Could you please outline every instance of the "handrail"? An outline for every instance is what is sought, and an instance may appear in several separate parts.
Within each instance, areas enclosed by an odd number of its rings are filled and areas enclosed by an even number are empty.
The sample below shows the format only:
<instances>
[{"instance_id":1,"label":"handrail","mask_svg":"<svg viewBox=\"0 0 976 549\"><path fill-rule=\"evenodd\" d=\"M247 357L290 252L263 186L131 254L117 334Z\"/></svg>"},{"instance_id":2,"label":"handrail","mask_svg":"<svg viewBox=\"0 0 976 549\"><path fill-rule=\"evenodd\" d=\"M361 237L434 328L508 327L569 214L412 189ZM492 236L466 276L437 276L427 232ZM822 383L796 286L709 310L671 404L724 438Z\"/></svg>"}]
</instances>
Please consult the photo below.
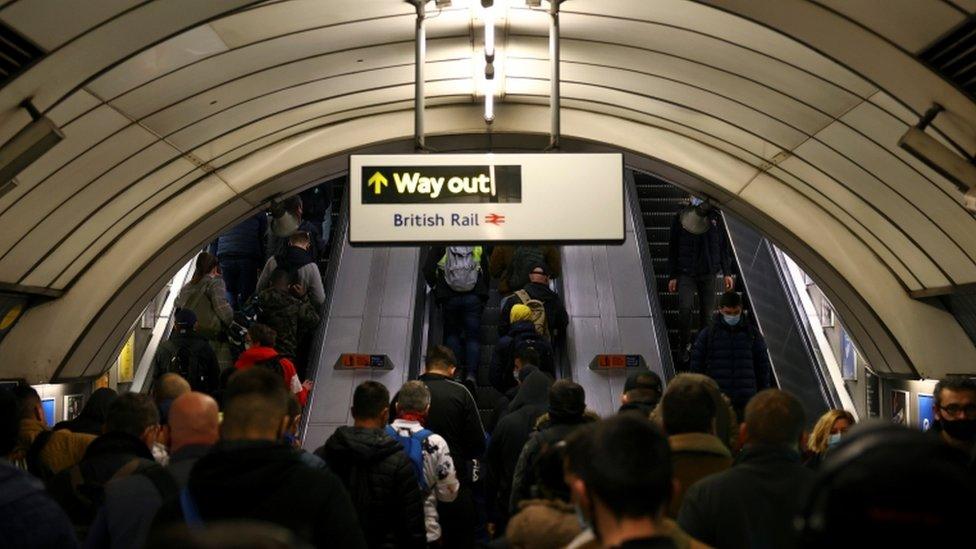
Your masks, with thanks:
<instances>
[{"instance_id":1,"label":"handrail","mask_svg":"<svg viewBox=\"0 0 976 549\"><path fill-rule=\"evenodd\" d=\"M151 387L151 383L146 383L147 379L151 379L152 361L160 344L168 338L172 330L173 312L175 308L175 303L180 291L190 277L195 259L190 260L174 275L165 291L167 295L162 308L156 318L151 337L141 357L134 376L130 391L135 392L147 392Z\"/></svg>"}]
</instances>

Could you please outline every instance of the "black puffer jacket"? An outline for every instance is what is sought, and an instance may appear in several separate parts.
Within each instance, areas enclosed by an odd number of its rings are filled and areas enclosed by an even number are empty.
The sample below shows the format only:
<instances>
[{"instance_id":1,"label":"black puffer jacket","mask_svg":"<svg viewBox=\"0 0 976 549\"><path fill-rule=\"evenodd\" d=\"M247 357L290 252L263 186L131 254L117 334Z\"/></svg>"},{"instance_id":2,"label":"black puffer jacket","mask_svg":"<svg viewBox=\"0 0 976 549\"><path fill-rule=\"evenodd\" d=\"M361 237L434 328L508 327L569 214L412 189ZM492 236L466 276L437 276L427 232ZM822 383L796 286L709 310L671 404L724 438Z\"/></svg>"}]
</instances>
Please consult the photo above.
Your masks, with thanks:
<instances>
[{"instance_id":1,"label":"black puffer jacket","mask_svg":"<svg viewBox=\"0 0 976 549\"><path fill-rule=\"evenodd\" d=\"M524 445L529 439L538 418L548 410L548 392L554 380L534 366L525 366L519 373L522 380L517 394L510 404L506 415L498 422L486 453L486 461L489 477L489 490L494 497L489 501L496 502L503 523L508 506L515 469Z\"/></svg>"},{"instance_id":2,"label":"black puffer jacket","mask_svg":"<svg viewBox=\"0 0 976 549\"><path fill-rule=\"evenodd\" d=\"M370 548L426 547L426 531L422 496L413 466L401 445L382 430L353 427L340 427L316 453L326 461L329 467L342 481L349 492Z\"/></svg>"},{"instance_id":3,"label":"black puffer jacket","mask_svg":"<svg viewBox=\"0 0 976 549\"><path fill-rule=\"evenodd\" d=\"M728 396L735 407L741 408L760 390L773 386L770 362L765 341L757 329L750 325L748 318L744 312L737 326L730 326L723 319L722 315L716 315L711 326L701 330L692 349L690 367L692 372L705 374L713 378L718 384L722 392Z\"/></svg>"}]
</instances>

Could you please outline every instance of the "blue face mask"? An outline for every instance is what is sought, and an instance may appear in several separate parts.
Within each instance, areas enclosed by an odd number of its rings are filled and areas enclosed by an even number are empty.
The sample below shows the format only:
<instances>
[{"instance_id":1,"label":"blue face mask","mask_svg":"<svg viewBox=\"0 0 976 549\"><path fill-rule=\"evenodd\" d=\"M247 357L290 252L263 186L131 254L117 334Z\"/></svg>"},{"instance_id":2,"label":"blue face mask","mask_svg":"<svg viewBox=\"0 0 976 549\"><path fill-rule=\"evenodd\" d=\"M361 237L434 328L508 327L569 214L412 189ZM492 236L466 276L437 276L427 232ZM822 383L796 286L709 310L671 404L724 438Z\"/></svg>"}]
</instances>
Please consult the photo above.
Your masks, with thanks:
<instances>
[{"instance_id":1,"label":"blue face mask","mask_svg":"<svg viewBox=\"0 0 976 549\"><path fill-rule=\"evenodd\" d=\"M828 441L828 448L831 449L835 448L836 446L840 444L842 437L841 433L834 433L829 436Z\"/></svg>"},{"instance_id":2,"label":"blue face mask","mask_svg":"<svg viewBox=\"0 0 976 549\"><path fill-rule=\"evenodd\" d=\"M732 315L722 314L723 318L726 324L730 326L734 326L738 325L741 320L741 314Z\"/></svg>"},{"instance_id":3,"label":"blue face mask","mask_svg":"<svg viewBox=\"0 0 976 549\"><path fill-rule=\"evenodd\" d=\"M703 200L697 197L691 197L690 202L691 206L697 206L703 203Z\"/></svg>"}]
</instances>

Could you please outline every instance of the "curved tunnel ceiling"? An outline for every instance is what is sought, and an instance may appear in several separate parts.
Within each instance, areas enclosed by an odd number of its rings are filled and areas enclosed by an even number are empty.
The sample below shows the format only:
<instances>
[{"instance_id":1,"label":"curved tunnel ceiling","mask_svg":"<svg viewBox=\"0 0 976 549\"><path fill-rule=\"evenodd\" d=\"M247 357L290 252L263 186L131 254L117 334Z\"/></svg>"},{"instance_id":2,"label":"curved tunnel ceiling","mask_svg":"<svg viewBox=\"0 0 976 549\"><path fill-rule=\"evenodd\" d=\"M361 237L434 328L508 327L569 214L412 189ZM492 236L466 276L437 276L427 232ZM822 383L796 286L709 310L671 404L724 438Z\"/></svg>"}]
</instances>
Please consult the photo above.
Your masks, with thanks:
<instances>
[{"instance_id":1,"label":"curved tunnel ceiling","mask_svg":"<svg viewBox=\"0 0 976 549\"><path fill-rule=\"evenodd\" d=\"M414 8L401 0L165 1L112 0L92 5L73 0L44 7L22 0L5 4L0 19L50 53L0 90L0 141L7 140L30 120L17 106L26 97L63 129L67 139L19 174L0 202L0 282L25 288L64 290L65 296L30 311L0 345L0 354L17 359L0 366L0 374L64 378L97 373L119 341L111 339L188 250L282 190L261 183L324 156L408 136L412 130ZM860 302L860 343L880 370L903 375L942 375L976 359L976 350L948 313L910 299L910 292L945 291L976 282L976 220L963 209L957 188L897 147L897 139L935 101L947 107L928 131L937 138L968 151L976 150L976 104L914 58L915 53L964 20L976 6L972 0L894 0L881 12L847 1L567 0L561 7L563 134L616 146L661 160L708 181L708 192L734 210L779 228L779 238L816 273L819 262L845 284L832 297ZM430 131L445 134L482 133L473 11L457 0L454 8L432 12L428 25L427 91ZM498 39L502 82L495 132L546 133L549 81L546 14L511 0ZM37 330L53 330L60 342L35 340ZM885 334L870 334L870 316Z\"/></svg>"}]
</instances>

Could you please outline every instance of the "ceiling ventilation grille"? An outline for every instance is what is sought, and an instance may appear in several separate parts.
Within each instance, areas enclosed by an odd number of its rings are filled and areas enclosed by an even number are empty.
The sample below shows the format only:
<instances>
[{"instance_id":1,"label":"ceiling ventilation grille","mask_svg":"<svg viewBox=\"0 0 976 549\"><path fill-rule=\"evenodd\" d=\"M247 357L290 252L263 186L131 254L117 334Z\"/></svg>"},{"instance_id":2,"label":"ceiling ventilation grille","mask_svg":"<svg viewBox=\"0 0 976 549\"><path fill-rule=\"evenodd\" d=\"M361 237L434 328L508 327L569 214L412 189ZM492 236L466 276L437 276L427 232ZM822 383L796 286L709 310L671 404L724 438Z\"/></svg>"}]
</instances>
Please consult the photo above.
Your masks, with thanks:
<instances>
[{"instance_id":1,"label":"ceiling ventilation grille","mask_svg":"<svg viewBox=\"0 0 976 549\"><path fill-rule=\"evenodd\" d=\"M0 22L0 87L6 84L39 59L44 56L45 52L4 23Z\"/></svg>"},{"instance_id":2,"label":"ceiling ventilation grille","mask_svg":"<svg viewBox=\"0 0 976 549\"><path fill-rule=\"evenodd\" d=\"M976 17L971 17L919 53L919 58L932 69L957 86L971 97L976 99Z\"/></svg>"}]
</instances>

